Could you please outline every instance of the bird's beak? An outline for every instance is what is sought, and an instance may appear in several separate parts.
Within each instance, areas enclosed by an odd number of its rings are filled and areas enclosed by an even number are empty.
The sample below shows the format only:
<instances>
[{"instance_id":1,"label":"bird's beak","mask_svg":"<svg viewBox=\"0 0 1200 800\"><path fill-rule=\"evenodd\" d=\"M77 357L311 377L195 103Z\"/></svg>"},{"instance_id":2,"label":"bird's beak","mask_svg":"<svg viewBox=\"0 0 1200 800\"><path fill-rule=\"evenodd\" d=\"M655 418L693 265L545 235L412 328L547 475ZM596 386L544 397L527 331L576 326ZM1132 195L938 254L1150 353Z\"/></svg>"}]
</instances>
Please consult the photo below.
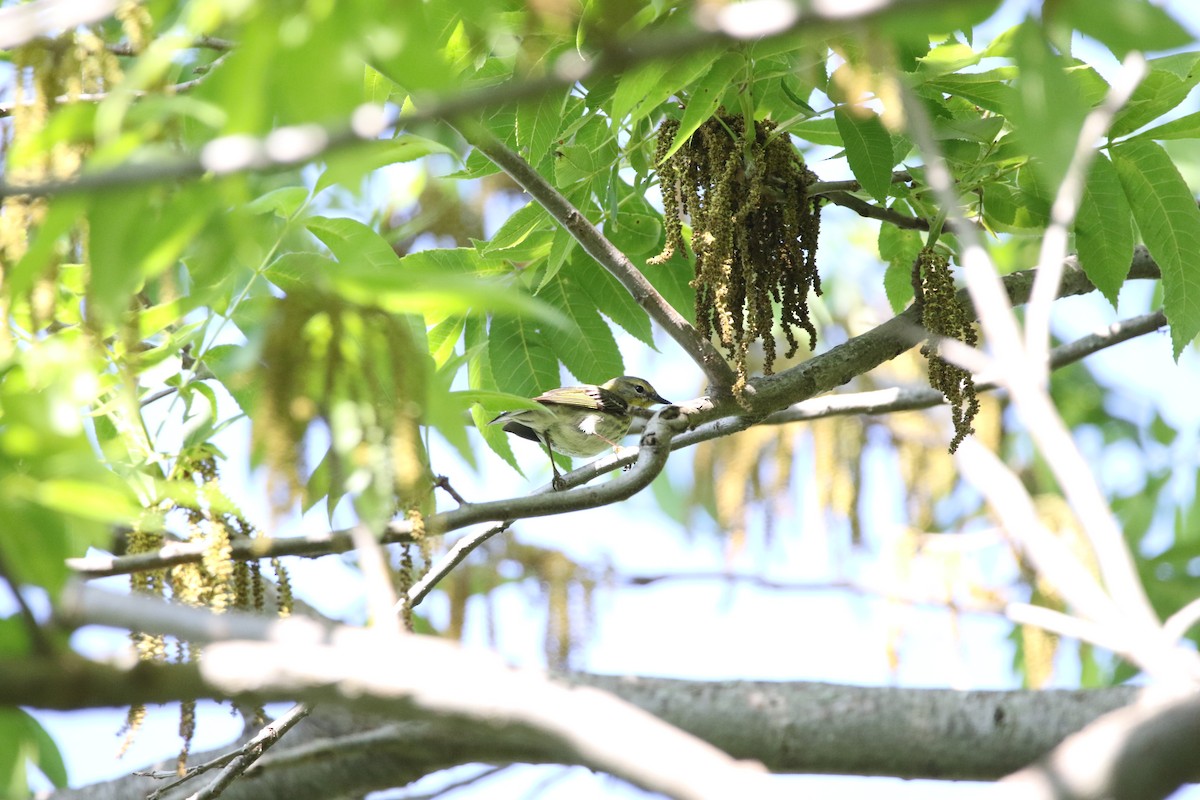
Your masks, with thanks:
<instances>
[{"instance_id":1,"label":"bird's beak","mask_svg":"<svg viewBox=\"0 0 1200 800\"><path fill-rule=\"evenodd\" d=\"M671 401L670 401L654 392L652 399L656 402L667 405L671 405Z\"/></svg>"}]
</instances>

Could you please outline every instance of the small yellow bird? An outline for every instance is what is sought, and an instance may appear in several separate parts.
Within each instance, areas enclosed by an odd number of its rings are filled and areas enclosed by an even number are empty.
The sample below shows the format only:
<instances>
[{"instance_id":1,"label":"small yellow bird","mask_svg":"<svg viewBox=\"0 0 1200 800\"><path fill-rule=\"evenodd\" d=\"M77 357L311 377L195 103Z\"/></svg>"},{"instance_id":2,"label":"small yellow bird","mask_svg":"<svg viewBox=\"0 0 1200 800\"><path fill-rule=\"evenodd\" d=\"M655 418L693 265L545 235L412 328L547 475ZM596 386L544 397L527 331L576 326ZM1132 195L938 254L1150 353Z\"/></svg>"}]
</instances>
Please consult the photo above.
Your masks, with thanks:
<instances>
[{"instance_id":1,"label":"small yellow bird","mask_svg":"<svg viewBox=\"0 0 1200 800\"><path fill-rule=\"evenodd\" d=\"M554 476L552 484L555 489L562 489L564 485L550 450L572 457L588 457L598 455L608 447L619 448L618 442L629 430L632 420L631 407L646 408L658 403L669 404L648 382L641 378L622 376L610 380L601 385L584 385L552 389L533 399L542 407L535 409L521 409L503 412L493 419L490 424L503 424L506 432L540 443L547 447Z\"/></svg>"}]
</instances>

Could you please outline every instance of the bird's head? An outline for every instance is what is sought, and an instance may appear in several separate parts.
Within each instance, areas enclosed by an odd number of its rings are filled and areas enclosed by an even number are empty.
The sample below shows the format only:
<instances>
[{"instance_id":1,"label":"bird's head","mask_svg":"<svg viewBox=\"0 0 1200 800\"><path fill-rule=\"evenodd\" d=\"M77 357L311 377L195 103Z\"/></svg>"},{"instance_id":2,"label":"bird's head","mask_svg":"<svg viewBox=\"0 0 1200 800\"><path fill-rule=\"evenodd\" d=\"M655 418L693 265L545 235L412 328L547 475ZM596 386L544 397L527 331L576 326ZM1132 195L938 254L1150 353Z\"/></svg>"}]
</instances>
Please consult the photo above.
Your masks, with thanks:
<instances>
[{"instance_id":1,"label":"bird's head","mask_svg":"<svg viewBox=\"0 0 1200 800\"><path fill-rule=\"evenodd\" d=\"M632 407L647 408L658 403L667 404L671 402L660 396L652 386L644 379L628 376L621 376L610 380L602 384L603 388L616 394Z\"/></svg>"}]
</instances>

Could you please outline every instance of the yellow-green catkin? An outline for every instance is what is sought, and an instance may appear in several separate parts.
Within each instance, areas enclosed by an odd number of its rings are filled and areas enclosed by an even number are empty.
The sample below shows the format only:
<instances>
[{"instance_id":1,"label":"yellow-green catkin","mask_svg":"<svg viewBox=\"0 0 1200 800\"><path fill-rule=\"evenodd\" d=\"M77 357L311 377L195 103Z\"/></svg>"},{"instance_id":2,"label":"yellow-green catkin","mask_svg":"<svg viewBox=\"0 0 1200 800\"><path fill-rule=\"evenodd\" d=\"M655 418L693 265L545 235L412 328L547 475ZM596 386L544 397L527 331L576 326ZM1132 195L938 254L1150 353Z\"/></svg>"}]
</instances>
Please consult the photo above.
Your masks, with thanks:
<instances>
[{"instance_id":1,"label":"yellow-green catkin","mask_svg":"<svg viewBox=\"0 0 1200 800\"><path fill-rule=\"evenodd\" d=\"M693 229L691 245L695 256L695 307L698 330L706 337L716 337L734 363L737 376L734 391L739 397L748 377L747 357L751 343L762 341L765 374L772 374L776 354L774 327L777 321L789 345L785 357L793 357L798 349L797 330L807 332L809 349L815 348L816 332L808 307L808 292L822 293L815 259L820 225L820 198L808 195L808 186L816 180L786 136L778 134L772 121L757 121L749 133L742 117L719 114L705 122L673 155L664 159L678 131L678 123L669 119L660 126L656 151L666 234L665 250L647 263L658 266L686 249L682 225L689 218Z\"/></svg>"},{"instance_id":2,"label":"yellow-green catkin","mask_svg":"<svg viewBox=\"0 0 1200 800\"><path fill-rule=\"evenodd\" d=\"M972 373L941 358L939 339L954 339L972 347L977 344L977 333L963 305L959 302L950 270L948 256L939 249L928 247L920 252L914 265L914 290L923 326L933 336L921 349L921 354L927 358L929 382L931 387L941 392L950 406L954 433L948 450L953 454L966 436L975 432L972 423L979 409Z\"/></svg>"}]
</instances>

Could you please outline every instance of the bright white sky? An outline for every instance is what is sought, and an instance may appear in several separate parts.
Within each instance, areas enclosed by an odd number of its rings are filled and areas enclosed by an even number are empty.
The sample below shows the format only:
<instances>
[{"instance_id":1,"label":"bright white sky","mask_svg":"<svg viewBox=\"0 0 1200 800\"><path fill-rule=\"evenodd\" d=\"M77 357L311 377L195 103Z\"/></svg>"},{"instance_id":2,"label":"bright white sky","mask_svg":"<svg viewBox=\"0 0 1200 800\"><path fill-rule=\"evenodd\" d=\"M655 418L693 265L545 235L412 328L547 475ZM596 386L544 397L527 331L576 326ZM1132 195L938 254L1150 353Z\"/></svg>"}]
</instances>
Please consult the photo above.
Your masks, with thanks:
<instances>
[{"instance_id":1,"label":"bright white sky","mask_svg":"<svg viewBox=\"0 0 1200 800\"><path fill-rule=\"evenodd\" d=\"M704 679L821 680L876 685L1014 688L1007 625L998 619L965 617L956 630L945 612L889 608L880 601L833 591L773 593L742 586L671 582L650 588L599 592L595 635L578 667L604 673L634 673ZM751 548L728 561L718 538L699 532L685 538L645 494L613 508L578 513L565 520L526 520L510 534L525 542L564 549L570 557L595 566L610 563L622 573L729 570L758 573L783 581L830 582L867 560L828 544L806 476L799 476L794 517L776 519L775 545ZM124 762L112 760L124 711L37 714L60 745L75 786L118 775L176 752L176 709L154 714ZM1178 424L1197 426L1194 398L1200 393L1200 365L1193 349L1175 366L1166 339L1150 336L1092 358L1121 390L1122 401L1146 409L1156 404ZM515 768L479 786L443 797L542 798L643 797L643 793L583 769ZM779 778L782 784L825 797L962 798L986 795L989 785L870 778L797 776ZM359 575L335 557L293 564L294 583L304 599L334 617L361 620L363 608ZM501 653L515 664L541 664L543 619L533 586L509 586L497 593ZM651 377L657 389L672 400L691 398L700 390L694 368L671 355L670 341L661 342L662 356L647 358L640 344L623 341L628 372ZM446 451L436 465L466 497L505 497L527 492L532 485L487 454L480 477ZM195 750L226 744L241 725L223 708L210 707L201 717ZM1103 302L1087 299L1071 302L1069 320L1057 332L1069 339L1117 316ZM245 488L237 500L256 520L268 521L261 479L232 480L225 485ZM864 237L869 225L845 213L838 222L830 214L823 231L824 242ZM126 646L123 635L87 629L78 634L75 645L92 654ZM882 501L871 523L876 543L906 522L896 504ZM977 32L977 40L988 40L1038 3L1009 1L999 23ZM847 247L838 257L846 269L880 272L879 264L859 250ZM534 480L545 480L545 458L533 445L516 449ZM1175 0L1162 4L1200 33L1200 12L1190 0ZM890 669L884 643L895 624L904 629L898 669ZM230 433L225 449L233 464L246 463L245 428ZM328 525L319 513L278 532L284 536ZM445 621L446 605L436 593L423 607L435 622ZM486 646L479 613L466 637L473 646ZM1179 391L1160 392L1165 375L1178 382ZM1103 468L1118 483L1123 471L1118 463ZM441 778L420 784L425 792L440 784Z\"/></svg>"}]
</instances>

